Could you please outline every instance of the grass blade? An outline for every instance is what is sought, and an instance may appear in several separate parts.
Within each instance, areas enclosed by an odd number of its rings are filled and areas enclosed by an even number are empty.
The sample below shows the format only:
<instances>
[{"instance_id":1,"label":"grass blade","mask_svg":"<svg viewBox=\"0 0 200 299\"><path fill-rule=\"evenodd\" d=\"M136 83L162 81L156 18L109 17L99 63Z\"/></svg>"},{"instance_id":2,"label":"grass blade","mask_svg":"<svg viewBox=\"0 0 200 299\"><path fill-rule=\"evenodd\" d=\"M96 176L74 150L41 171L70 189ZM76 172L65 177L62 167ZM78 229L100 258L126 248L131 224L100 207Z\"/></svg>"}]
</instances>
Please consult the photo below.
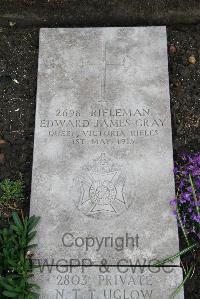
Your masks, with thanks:
<instances>
[{"instance_id":1,"label":"grass blade","mask_svg":"<svg viewBox=\"0 0 200 299\"><path fill-rule=\"evenodd\" d=\"M198 205L198 200L194 184L192 177L191 173L190 175L189 173L189 178L190 184L192 188L192 191L195 203L197 214L199 217L200 215L200 207ZM200 227L200 222L199 224L199 229Z\"/></svg>"},{"instance_id":2,"label":"grass blade","mask_svg":"<svg viewBox=\"0 0 200 299\"><path fill-rule=\"evenodd\" d=\"M168 262L170 262L179 257L194 249L199 247L199 245L200 244L196 243L194 244L193 244L181 251L180 251L174 255L167 258L154 264L153 266L161 266L167 263Z\"/></svg>"},{"instance_id":3,"label":"grass blade","mask_svg":"<svg viewBox=\"0 0 200 299\"><path fill-rule=\"evenodd\" d=\"M187 274L182 282L178 287L169 298L170 299L174 299L176 296L181 290L184 286L184 285L189 278L191 277L191 273L192 273L195 267L195 266L196 265L192 264Z\"/></svg>"},{"instance_id":4,"label":"grass blade","mask_svg":"<svg viewBox=\"0 0 200 299\"><path fill-rule=\"evenodd\" d=\"M176 208L178 220L179 222L184 236L187 244L189 247L191 245L188 239L186 230L185 229L184 225L181 218L178 206L177 204L177 210Z\"/></svg>"}]
</instances>

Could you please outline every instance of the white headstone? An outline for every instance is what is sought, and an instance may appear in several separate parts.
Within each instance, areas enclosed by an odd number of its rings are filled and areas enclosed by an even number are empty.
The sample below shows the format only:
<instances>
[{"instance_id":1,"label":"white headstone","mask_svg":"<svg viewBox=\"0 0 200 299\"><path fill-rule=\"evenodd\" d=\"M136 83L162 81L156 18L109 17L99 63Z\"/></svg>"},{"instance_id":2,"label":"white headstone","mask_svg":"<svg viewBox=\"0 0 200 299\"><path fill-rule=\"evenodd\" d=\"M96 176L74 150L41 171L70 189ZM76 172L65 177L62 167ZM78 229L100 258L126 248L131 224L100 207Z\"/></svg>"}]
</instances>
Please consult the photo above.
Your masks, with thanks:
<instances>
[{"instance_id":1,"label":"white headstone","mask_svg":"<svg viewBox=\"0 0 200 299\"><path fill-rule=\"evenodd\" d=\"M166 34L165 27L111 28L40 29L40 43L34 155L31 208L31 213L42 216L38 233L38 257L43 258L89 258L97 265L103 257L111 264L115 264L120 259L130 259L135 263L136 258L149 260L172 254L178 251L178 239L176 223L171 214L169 202L174 196L174 188L171 125Z\"/></svg>"}]
</instances>

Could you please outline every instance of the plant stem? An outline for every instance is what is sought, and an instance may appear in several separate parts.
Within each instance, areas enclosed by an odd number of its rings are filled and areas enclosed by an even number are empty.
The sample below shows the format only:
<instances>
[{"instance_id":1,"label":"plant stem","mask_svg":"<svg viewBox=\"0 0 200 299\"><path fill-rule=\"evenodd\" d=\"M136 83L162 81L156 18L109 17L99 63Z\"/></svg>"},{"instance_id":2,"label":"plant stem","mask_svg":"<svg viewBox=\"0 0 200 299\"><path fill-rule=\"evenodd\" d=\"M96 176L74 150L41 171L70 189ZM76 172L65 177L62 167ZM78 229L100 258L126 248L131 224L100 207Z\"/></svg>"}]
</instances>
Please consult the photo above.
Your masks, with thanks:
<instances>
[{"instance_id":1,"label":"plant stem","mask_svg":"<svg viewBox=\"0 0 200 299\"><path fill-rule=\"evenodd\" d=\"M184 225L181 218L179 211L178 204L177 206L177 210L176 208L177 212L178 220L179 222L183 233L187 244L189 247L191 245L188 239L186 231L184 227Z\"/></svg>"},{"instance_id":2,"label":"plant stem","mask_svg":"<svg viewBox=\"0 0 200 299\"><path fill-rule=\"evenodd\" d=\"M194 199L196 206L197 215L200 217L200 207L198 205L198 201L195 188L194 183L192 177L192 176L193 175L189 174L189 178L190 184L192 188L192 191ZM199 229L200 227L200 223L198 223Z\"/></svg>"}]
</instances>

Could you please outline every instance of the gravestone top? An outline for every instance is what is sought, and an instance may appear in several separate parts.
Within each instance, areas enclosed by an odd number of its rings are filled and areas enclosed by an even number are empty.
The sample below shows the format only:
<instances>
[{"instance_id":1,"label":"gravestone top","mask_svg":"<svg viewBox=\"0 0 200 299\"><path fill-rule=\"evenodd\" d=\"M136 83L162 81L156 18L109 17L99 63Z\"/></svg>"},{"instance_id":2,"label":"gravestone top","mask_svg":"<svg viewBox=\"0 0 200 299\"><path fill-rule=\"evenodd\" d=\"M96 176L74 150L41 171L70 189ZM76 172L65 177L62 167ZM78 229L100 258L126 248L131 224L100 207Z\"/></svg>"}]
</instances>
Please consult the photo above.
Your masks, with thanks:
<instances>
[{"instance_id":1,"label":"gravestone top","mask_svg":"<svg viewBox=\"0 0 200 299\"><path fill-rule=\"evenodd\" d=\"M69 264L71 259L88 259L93 264L100 264L103 258L110 264L125 263L150 263L152 259L172 254L178 251L178 238L175 219L171 216L169 200L174 197L173 165L167 53L166 32L165 27L150 27L120 28L63 28L40 29L40 40L36 120L31 204L31 213L41 216L37 240L38 245L37 254L38 259L48 259L48 263L51 264L61 259L63 264Z\"/></svg>"}]
</instances>

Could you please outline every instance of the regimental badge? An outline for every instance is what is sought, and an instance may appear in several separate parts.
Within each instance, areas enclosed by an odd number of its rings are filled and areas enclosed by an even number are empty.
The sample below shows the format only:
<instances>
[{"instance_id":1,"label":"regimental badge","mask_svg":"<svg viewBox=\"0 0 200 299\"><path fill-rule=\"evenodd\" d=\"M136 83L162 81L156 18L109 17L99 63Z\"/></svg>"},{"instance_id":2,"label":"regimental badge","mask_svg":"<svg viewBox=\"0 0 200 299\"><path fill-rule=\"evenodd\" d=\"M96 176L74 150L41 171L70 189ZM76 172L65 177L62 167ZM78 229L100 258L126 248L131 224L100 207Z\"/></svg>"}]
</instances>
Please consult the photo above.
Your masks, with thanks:
<instances>
[{"instance_id":1,"label":"regimental badge","mask_svg":"<svg viewBox=\"0 0 200 299\"><path fill-rule=\"evenodd\" d=\"M78 198L75 199L76 207L87 216L92 216L98 218L102 218L114 216L118 216L123 210L127 209L128 205L124 194L125 182L125 177L122 173L121 167L112 161L105 153L101 153L97 158L95 158L81 169L75 181L78 183L79 194Z\"/></svg>"}]
</instances>

